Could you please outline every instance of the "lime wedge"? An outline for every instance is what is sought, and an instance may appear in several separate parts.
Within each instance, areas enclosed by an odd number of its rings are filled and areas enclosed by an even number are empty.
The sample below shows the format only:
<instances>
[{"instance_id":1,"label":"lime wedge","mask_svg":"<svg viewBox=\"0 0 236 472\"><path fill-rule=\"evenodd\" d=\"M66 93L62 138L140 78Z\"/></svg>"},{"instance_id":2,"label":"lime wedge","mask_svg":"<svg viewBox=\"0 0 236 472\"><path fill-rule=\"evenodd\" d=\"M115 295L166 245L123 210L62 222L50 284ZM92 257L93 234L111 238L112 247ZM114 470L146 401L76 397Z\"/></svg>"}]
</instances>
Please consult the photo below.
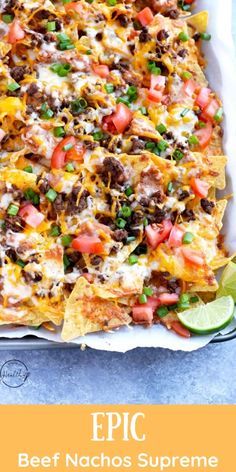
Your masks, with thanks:
<instances>
[{"instance_id":1,"label":"lime wedge","mask_svg":"<svg viewBox=\"0 0 236 472\"><path fill-rule=\"evenodd\" d=\"M236 302L236 264L232 262L230 262L226 267L223 272L219 283L219 288L217 292L217 298L230 295L232 296L235 302Z\"/></svg>"},{"instance_id":2,"label":"lime wedge","mask_svg":"<svg viewBox=\"0 0 236 472\"><path fill-rule=\"evenodd\" d=\"M220 330L224 328L232 321L234 314L234 299L230 296L226 296L217 299L210 303L193 308L177 314L179 319L183 325L191 331L198 334L207 334L215 332Z\"/></svg>"}]
</instances>

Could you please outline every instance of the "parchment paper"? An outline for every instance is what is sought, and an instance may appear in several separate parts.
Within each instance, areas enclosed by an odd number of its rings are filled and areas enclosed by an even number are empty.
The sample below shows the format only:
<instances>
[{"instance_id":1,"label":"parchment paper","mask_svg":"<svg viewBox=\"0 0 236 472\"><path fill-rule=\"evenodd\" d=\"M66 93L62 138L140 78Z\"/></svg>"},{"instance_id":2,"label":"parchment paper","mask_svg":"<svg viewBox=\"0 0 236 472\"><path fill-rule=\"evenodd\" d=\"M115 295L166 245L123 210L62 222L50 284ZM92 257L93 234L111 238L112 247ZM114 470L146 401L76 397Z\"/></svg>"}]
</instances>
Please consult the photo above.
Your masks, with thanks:
<instances>
[{"instance_id":1,"label":"parchment paper","mask_svg":"<svg viewBox=\"0 0 236 472\"><path fill-rule=\"evenodd\" d=\"M233 192L236 196L236 67L234 46L231 32L232 10L232 0L197 0L198 5L195 11L208 10L210 15L209 30L213 38L203 46L208 62L207 74L211 87L217 91L223 102L225 115L224 126L224 151L229 159L227 170L227 188L224 193ZM194 336L189 339L182 338L159 325L150 329L139 326L133 327L126 327L112 333L94 333L77 339L73 342L80 344L84 343L90 347L102 350L125 352L137 347L160 347L175 350L192 351L204 346L215 336ZM33 335L37 337L60 342L60 331L53 333L42 328L35 330L19 327L13 328L5 326L0 329L0 337L9 338L21 338L27 335ZM223 231L226 237L226 243L231 253L236 252L236 201L232 199L229 204L225 215ZM229 332L236 327L235 321L221 333Z\"/></svg>"}]
</instances>

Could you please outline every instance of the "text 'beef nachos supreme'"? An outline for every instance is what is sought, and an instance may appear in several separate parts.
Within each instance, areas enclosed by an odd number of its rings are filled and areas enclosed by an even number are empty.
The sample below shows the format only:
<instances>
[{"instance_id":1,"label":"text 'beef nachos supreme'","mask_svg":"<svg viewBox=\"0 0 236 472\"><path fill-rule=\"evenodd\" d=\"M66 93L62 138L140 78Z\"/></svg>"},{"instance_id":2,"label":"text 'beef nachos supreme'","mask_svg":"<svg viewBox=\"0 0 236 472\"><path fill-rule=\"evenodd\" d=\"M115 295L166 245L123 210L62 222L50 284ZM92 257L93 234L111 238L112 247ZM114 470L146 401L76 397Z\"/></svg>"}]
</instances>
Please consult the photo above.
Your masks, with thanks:
<instances>
[{"instance_id":1,"label":"text 'beef nachos supreme'","mask_svg":"<svg viewBox=\"0 0 236 472\"><path fill-rule=\"evenodd\" d=\"M216 200L216 190L225 188L225 158L221 148L222 134L220 124L223 113L221 102L209 86L203 72L204 62L200 49L202 41L211 39L207 29L207 11L191 16L191 0L153 0L145 1L93 0L69 2L65 0L0 0L0 146L1 290L0 324L40 326L62 325L62 339L69 340L93 331L108 330L131 323L149 325L160 323L186 337L191 335L179 320L179 313L213 299L218 286L214 272L228 262L220 233L226 200Z\"/></svg>"}]
</instances>

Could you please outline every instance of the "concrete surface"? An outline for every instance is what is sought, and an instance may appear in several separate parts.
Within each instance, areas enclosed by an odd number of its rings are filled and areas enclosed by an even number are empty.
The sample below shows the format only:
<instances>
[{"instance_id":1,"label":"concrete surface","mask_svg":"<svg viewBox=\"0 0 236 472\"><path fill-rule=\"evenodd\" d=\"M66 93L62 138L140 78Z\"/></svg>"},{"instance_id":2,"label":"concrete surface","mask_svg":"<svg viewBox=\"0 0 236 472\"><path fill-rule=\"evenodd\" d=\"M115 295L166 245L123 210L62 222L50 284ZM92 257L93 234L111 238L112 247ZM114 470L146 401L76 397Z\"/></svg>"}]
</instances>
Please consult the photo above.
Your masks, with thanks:
<instances>
[{"instance_id":1,"label":"concrete surface","mask_svg":"<svg viewBox=\"0 0 236 472\"><path fill-rule=\"evenodd\" d=\"M10 388L0 382L0 404L26 404L39 403L43 404L100 403L156 403L165 404L169 403L178 404L231 404L236 402L236 340L225 344L211 345L199 351L188 354L179 352L175 353L161 349L137 349L126 354L121 354L87 350L83 352L78 349L30 351L0 351L0 368L7 360L18 359L25 363L30 375L20 388ZM234 36L236 41L236 1L232 0L235 8L234 19Z\"/></svg>"}]
</instances>

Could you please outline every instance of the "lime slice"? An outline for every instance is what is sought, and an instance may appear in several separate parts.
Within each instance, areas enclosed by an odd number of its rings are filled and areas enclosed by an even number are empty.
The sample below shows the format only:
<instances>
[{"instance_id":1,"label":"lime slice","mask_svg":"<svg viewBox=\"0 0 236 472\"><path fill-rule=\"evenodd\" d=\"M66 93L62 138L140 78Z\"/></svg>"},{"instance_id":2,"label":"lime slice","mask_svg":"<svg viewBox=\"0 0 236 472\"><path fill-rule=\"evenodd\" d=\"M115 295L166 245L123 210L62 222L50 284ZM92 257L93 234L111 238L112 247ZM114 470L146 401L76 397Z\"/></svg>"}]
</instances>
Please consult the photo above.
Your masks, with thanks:
<instances>
[{"instance_id":1,"label":"lime slice","mask_svg":"<svg viewBox=\"0 0 236 472\"><path fill-rule=\"evenodd\" d=\"M179 319L183 325L191 331L198 334L207 334L215 332L220 330L224 328L232 321L234 314L234 300L230 295L225 297L219 298L210 303L193 308L177 314Z\"/></svg>"},{"instance_id":2,"label":"lime slice","mask_svg":"<svg viewBox=\"0 0 236 472\"><path fill-rule=\"evenodd\" d=\"M219 283L219 288L217 292L217 298L230 295L232 296L235 302L236 302L236 264L232 262L230 262L226 267L223 272Z\"/></svg>"}]
</instances>

